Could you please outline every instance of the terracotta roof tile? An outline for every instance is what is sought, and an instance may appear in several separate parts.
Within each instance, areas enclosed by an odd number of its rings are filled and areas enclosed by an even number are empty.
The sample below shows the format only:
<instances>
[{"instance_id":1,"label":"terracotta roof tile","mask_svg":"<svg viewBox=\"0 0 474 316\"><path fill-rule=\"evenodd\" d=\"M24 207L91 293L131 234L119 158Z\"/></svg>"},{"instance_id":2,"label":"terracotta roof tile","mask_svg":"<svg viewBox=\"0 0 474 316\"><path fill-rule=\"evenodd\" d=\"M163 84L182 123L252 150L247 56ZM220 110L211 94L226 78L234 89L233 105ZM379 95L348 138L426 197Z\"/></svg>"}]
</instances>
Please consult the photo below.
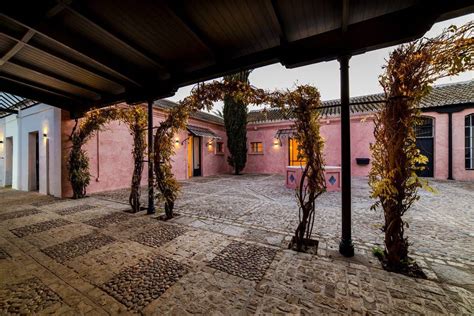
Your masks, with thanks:
<instances>
[{"instance_id":1,"label":"terracotta roof tile","mask_svg":"<svg viewBox=\"0 0 474 316\"><path fill-rule=\"evenodd\" d=\"M470 103L474 103L474 80L464 82L434 86L431 92L421 100L421 108L427 108L438 107L448 105L454 105ZM351 113L358 114L377 112L383 104L384 94L376 94L354 97L350 99L350 103L377 102L368 104L355 104L351 106ZM283 114L279 109L269 108L262 110L250 111L248 115L248 123L276 121L286 120ZM340 101L339 99L322 101L322 106L336 106L322 109L322 117L336 116L340 115Z\"/></svg>"},{"instance_id":2,"label":"terracotta roof tile","mask_svg":"<svg viewBox=\"0 0 474 316\"><path fill-rule=\"evenodd\" d=\"M224 120L221 118L215 115L210 114L202 111L198 111L198 112L193 113L189 116L192 118L214 123L221 125L224 125ZM163 109L169 109L177 105L178 104L174 102L166 99L162 99L154 102L154 106Z\"/></svg>"},{"instance_id":3,"label":"terracotta roof tile","mask_svg":"<svg viewBox=\"0 0 474 316\"><path fill-rule=\"evenodd\" d=\"M421 104L421 108L428 108L469 103L474 103L474 80L450 84L440 85L434 86L432 90L427 96L422 99ZM368 104L355 104L351 106L351 113L356 114L371 113L379 110L383 104L384 94L376 94L354 97L350 99L350 103L377 102ZM276 121L286 120L283 114L279 109L268 108L263 110L250 111L248 115L248 123ZM217 116L201 111L191 114L191 117L205 121L223 125L224 123L223 119ZM323 108L322 111L322 116L327 117L336 117L340 115L340 106ZM154 105L159 108L166 109L176 106L176 103L165 99L155 101ZM339 99L322 101L322 106L334 106L340 103Z\"/></svg>"}]
</instances>

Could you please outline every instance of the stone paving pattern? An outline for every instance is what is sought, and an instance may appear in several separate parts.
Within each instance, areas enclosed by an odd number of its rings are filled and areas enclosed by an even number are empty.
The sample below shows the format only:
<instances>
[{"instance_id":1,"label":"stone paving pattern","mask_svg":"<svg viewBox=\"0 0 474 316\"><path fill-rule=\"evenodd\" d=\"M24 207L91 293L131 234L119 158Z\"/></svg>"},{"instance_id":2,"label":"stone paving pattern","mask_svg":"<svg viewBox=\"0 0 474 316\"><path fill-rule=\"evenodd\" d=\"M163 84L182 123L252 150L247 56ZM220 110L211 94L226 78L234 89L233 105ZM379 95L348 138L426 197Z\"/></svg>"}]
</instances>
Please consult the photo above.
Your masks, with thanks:
<instances>
[{"instance_id":1,"label":"stone paving pattern","mask_svg":"<svg viewBox=\"0 0 474 316\"><path fill-rule=\"evenodd\" d=\"M50 257L57 261L62 263L75 257L83 255L93 250L101 247L115 241L115 239L109 236L94 232L93 233L73 239L63 243L43 249L41 250Z\"/></svg>"},{"instance_id":2,"label":"stone paving pattern","mask_svg":"<svg viewBox=\"0 0 474 316\"><path fill-rule=\"evenodd\" d=\"M120 222L129 220L132 218L131 215L124 213L119 212L115 212L98 218L94 218L84 222L82 223L89 225L99 228L103 228L109 225L115 224Z\"/></svg>"},{"instance_id":3,"label":"stone paving pattern","mask_svg":"<svg viewBox=\"0 0 474 316\"><path fill-rule=\"evenodd\" d=\"M86 204L82 204L80 205L79 205L63 208L59 210L56 211L57 214L62 215L69 215L84 211L94 208L95 206L90 205ZM51 204L47 204L45 205L49 205Z\"/></svg>"},{"instance_id":4,"label":"stone paving pattern","mask_svg":"<svg viewBox=\"0 0 474 316\"><path fill-rule=\"evenodd\" d=\"M147 246L154 247L159 247L168 242L181 235L187 231L182 227L166 224L157 224L159 225L150 228L143 232L139 233L129 239L140 243Z\"/></svg>"},{"instance_id":5,"label":"stone paving pattern","mask_svg":"<svg viewBox=\"0 0 474 316\"><path fill-rule=\"evenodd\" d=\"M24 209L26 210L12 212L0 214L0 222L23 217L34 215L40 213L41 213L41 211L37 209L32 209L34 208L30 209Z\"/></svg>"},{"instance_id":6,"label":"stone paving pattern","mask_svg":"<svg viewBox=\"0 0 474 316\"><path fill-rule=\"evenodd\" d=\"M10 230L13 234L20 238L33 234L46 231L55 228L71 224L71 222L63 219L54 219L52 220L46 221L31 225L21 227Z\"/></svg>"},{"instance_id":7,"label":"stone paving pattern","mask_svg":"<svg viewBox=\"0 0 474 316\"><path fill-rule=\"evenodd\" d=\"M25 315L37 313L53 305L60 300L59 296L37 278L32 278L19 283L0 289L0 314L20 314Z\"/></svg>"},{"instance_id":8,"label":"stone paving pattern","mask_svg":"<svg viewBox=\"0 0 474 316\"><path fill-rule=\"evenodd\" d=\"M271 263L276 253L276 250L271 248L240 242L232 242L215 257L209 262L209 266L222 271L253 281L260 281Z\"/></svg>"},{"instance_id":9,"label":"stone paving pattern","mask_svg":"<svg viewBox=\"0 0 474 316\"><path fill-rule=\"evenodd\" d=\"M353 234L356 256L346 259L337 253L340 230L340 192L325 193L318 200L313 238L320 240L317 255L297 253L286 249L298 217L294 191L284 188L284 178L276 175L257 175L227 176L223 175L182 181L183 193L176 202L178 217L168 222L157 221L159 210L155 216L123 213L126 201L114 199L114 192L107 193L107 198L97 195L81 200L57 199L32 193L0 188L0 248L5 254L0 262L0 314L25 312L36 313L109 315L114 314L176 315L197 314L213 315L280 314L474 314L474 212L474 184L465 182L431 181L438 194L422 193L421 199L405 216L411 226L406 231L412 244L410 252L429 277L426 281L384 271L371 253L371 247L382 244L382 213L371 211L367 178L353 179ZM66 218L71 224L37 232L20 238L10 231ZM265 270L251 250L258 254L263 248ZM81 210L60 214L59 210ZM92 227L86 223L101 223ZM128 194L120 192L121 199ZM247 272L247 276L234 271Z\"/></svg>"},{"instance_id":10,"label":"stone paving pattern","mask_svg":"<svg viewBox=\"0 0 474 316\"><path fill-rule=\"evenodd\" d=\"M186 267L174 260L160 256L143 260L137 265L125 269L115 276L109 281L100 287L126 306L132 310L138 311L160 296L187 272Z\"/></svg>"}]
</instances>

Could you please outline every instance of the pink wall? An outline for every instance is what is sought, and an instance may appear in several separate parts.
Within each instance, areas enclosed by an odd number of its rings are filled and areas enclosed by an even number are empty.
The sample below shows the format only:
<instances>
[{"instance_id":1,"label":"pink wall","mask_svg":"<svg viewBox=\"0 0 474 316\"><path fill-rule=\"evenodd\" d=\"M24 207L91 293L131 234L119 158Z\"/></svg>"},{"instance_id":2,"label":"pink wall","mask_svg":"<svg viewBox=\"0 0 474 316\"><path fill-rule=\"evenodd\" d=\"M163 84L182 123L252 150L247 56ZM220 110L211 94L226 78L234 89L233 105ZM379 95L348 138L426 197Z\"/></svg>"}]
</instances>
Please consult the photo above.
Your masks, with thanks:
<instances>
[{"instance_id":1,"label":"pink wall","mask_svg":"<svg viewBox=\"0 0 474 316\"><path fill-rule=\"evenodd\" d=\"M250 142L263 142L264 153L259 155L251 154L249 148L249 153L246 167L244 172L265 173L279 173L284 174L289 161L288 138L282 138L282 147L273 145L275 135L279 129L291 128L292 122L271 122L260 124L249 124L247 131L248 145L250 149ZM369 144L374 141L373 132L373 122L369 117L364 121L364 117L356 116L351 118L352 166L352 174L356 176L363 176L367 175L371 165L363 166L357 165L355 158L370 158L370 151ZM340 122L339 118L321 119L321 133L325 141L324 154L325 164L328 166L341 166L340 127Z\"/></svg>"},{"instance_id":2,"label":"pink wall","mask_svg":"<svg viewBox=\"0 0 474 316\"><path fill-rule=\"evenodd\" d=\"M248 153L246 166L243 171L247 173L276 173L285 174L289 160L288 153L288 140L283 138L281 146L274 144L276 132L280 129L290 128L292 122L284 122L282 123L256 124L249 124L247 128L247 133ZM250 148L250 142L263 142L263 154L252 154Z\"/></svg>"},{"instance_id":3,"label":"pink wall","mask_svg":"<svg viewBox=\"0 0 474 316\"><path fill-rule=\"evenodd\" d=\"M474 108L471 108L452 114L453 134L453 178L456 180L474 181L474 170L466 170L465 167L465 116L474 113Z\"/></svg>"},{"instance_id":4,"label":"pink wall","mask_svg":"<svg viewBox=\"0 0 474 316\"><path fill-rule=\"evenodd\" d=\"M103 131L98 132L99 142L99 147L97 147L97 135L91 138L83 147L88 154L91 177L90 184L87 189L87 193L92 193L129 187L133 170L133 160L131 154L133 140L125 124L115 121L105 126ZM215 145L213 141L211 149L207 144L209 140L203 136L201 146L202 175L206 176L231 172L227 162L227 155L224 149L224 155L215 153ZM67 177L67 155L70 144L68 138L74 125L74 121L70 119L69 114L63 111L62 120L62 151L64 159L62 165L62 196L67 197L72 195L72 190ZM188 137L187 131L182 131L175 137L180 141L175 146L175 154L172 161L173 171L178 180L187 179L187 143L180 144ZM191 118L188 124L196 126L207 128L222 138L220 141L226 143L226 136L224 126L206 122ZM154 119L155 126L165 118L163 113L155 108ZM147 167L146 162L142 179L144 185L147 181Z\"/></svg>"},{"instance_id":5,"label":"pink wall","mask_svg":"<svg viewBox=\"0 0 474 316\"><path fill-rule=\"evenodd\" d=\"M105 131L99 132L99 166L97 163L97 136L93 137L84 147L89 155L90 161L91 182L88 188L88 193L129 187L133 165L131 156L132 140L126 125L113 122L107 126ZM280 129L290 128L293 123L286 121L249 124L247 130L248 145L249 151L244 173L274 173L285 174L289 159L288 146L288 139L283 137L281 145L275 145L275 134ZM374 142L373 130L374 126L372 115L361 115L351 117L351 165L353 176L367 176L371 165L357 165L356 158L371 158L370 151L370 143ZM215 154L215 142L208 148L208 138L202 138L201 149L202 176L233 172L227 162L226 136L224 126L191 118L188 124L209 129L221 137L224 144L224 155ZM442 113L426 112L422 115L434 118L434 177L440 179L448 179L448 114ZM464 119L466 115L474 113L474 109L469 109L453 114L453 177L457 180L474 180L474 170L466 170L464 166ZM327 166L341 166L340 135L340 118L321 119L321 133L325 141L324 155ZM177 136L179 142L176 146L172 164L176 179L187 179L187 143L180 144L188 137L187 131L182 131ZM71 189L67 178L66 159L68 143L68 137L74 124L69 118L68 113L62 111L62 122L63 159L62 168L62 188L63 196L71 196ZM263 154L251 154L250 149L250 142L263 142ZM155 110L155 126L165 118L163 112ZM145 165L143 184L147 181L147 166ZM97 165L100 169L99 181L95 181L98 174Z\"/></svg>"},{"instance_id":6,"label":"pink wall","mask_svg":"<svg viewBox=\"0 0 474 316\"><path fill-rule=\"evenodd\" d=\"M434 119L434 150L433 148L434 160L433 162L434 166L434 177L440 179L447 179L448 175L448 135L449 131L448 120L448 115L434 112L427 112L422 115L428 117Z\"/></svg>"}]
</instances>

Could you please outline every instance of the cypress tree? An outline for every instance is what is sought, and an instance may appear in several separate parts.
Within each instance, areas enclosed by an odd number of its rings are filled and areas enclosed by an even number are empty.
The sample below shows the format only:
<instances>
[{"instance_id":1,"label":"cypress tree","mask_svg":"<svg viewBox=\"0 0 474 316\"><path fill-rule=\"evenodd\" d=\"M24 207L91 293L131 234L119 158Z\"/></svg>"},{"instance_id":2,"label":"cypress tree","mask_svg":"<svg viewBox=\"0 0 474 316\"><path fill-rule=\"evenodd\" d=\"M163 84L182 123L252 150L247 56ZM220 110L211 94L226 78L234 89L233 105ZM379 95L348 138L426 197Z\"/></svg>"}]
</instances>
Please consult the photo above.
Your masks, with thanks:
<instances>
[{"instance_id":1,"label":"cypress tree","mask_svg":"<svg viewBox=\"0 0 474 316\"><path fill-rule=\"evenodd\" d=\"M238 100L230 96L224 96L224 105L223 114L227 137L227 147L229 151L228 162L234 169L234 174L238 176L245 166L247 158L247 139L246 135L247 131L247 105L240 100ZM248 78L251 71L247 70L235 74L224 77L224 80L237 80L243 82L248 82Z\"/></svg>"}]
</instances>

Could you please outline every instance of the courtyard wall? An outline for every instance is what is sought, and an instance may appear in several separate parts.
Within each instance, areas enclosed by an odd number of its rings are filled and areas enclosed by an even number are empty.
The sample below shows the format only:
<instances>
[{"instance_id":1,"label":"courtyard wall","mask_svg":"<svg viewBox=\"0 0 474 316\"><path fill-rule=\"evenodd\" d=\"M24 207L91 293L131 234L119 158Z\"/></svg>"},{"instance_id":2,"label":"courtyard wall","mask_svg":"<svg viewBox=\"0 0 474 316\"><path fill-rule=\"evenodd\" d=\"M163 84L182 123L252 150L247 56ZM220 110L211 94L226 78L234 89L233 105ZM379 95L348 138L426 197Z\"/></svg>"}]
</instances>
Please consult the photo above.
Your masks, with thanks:
<instances>
[{"instance_id":1,"label":"courtyard wall","mask_svg":"<svg viewBox=\"0 0 474 316\"><path fill-rule=\"evenodd\" d=\"M105 191L126 188L130 186L133 169L133 159L131 153L133 145L133 140L128 129L127 125L118 121L114 121L104 126L103 130L95 134L83 147L89 158L89 168L91 175L90 184L87 188L87 194ZM210 139L203 137L201 148L202 175L207 176L230 172L227 162L227 152L225 149L223 154L215 153L215 141L210 142L212 146L208 145ZM175 138L175 154L172 159L173 172L178 180L188 179L187 168L187 145L188 131L180 131ZM70 144L69 137L75 122L69 116L67 112L63 112L62 127L62 149L64 158L62 162L62 193L64 197L72 196L72 189L67 177L67 155ZM189 125L206 128L212 131L221 138L220 142L226 143L226 136L224 126L193 118L189 118ZM155 107L154 112L154 125L158 126L165 118L165 112ZM141 184L146 185L148 177L147 164L145 161Z\"/></svg>"}]
</instances>

